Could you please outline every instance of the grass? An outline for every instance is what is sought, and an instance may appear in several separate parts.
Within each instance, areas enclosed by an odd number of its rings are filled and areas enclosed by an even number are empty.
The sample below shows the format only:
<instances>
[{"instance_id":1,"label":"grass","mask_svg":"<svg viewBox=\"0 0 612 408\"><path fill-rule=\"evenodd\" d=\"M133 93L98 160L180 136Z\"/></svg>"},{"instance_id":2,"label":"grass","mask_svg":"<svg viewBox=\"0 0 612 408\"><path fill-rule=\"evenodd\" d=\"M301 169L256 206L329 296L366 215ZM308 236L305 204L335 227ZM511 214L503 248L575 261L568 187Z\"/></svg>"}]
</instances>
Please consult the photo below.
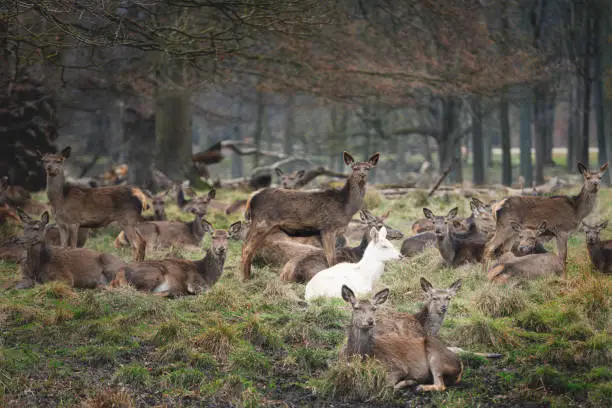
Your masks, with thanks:
<instances>
[{"instance_id":1,"label":"grass","mask_svg":"<svg viewBox=\"0 0 612 408\"><path fill-rule=\"evenodd\" d=\"M437 287L447 287L460 277L464 284L453 300L439 336L448 344L473 352L502 352L500 360L490 360L467 353L462 355L465 371L461 384L435 395L393 390L387 386L387 374L376 360L338 360L338 355L350 317L350 308L343 300L319 301L307 307L303 303L304 285L281 282L276 268L254 267L252 280L244 283L237 278L241 244L231 241L225 272L218 284L202 295L171 300L139 293L130 288L107 290L77 290L60 283L50 283L22 291L6 290L0 296L0 406L132 407L141 406L284 406L343 406L486 407L523 406L530 402L538 405L604 407L612 396L611 278L593 270L587 258L583 233L575 232L569 242L569 279L549 278L500 286L489 285L477 265L451 269L443 267L435 247L409 260L390 264L374 290L390 287L391 295L384 308L410 312L419 310L423 300L419 279L422 275ZM458 205L463 216L469 212L468 200L451 193L429 199L420 193L389 201L371 189L367 197L368 206L376 215L391 209L388 223L407 234L425 204L438 214ZM129 261L130 251L112 247L114 228L99 230L86 247L111 252ZM603 188L593 219L612 218L612 190ZM0 286L19 278L18 265L0 261ZM225 227L239 219L239 215L226 216L213 210L209 218L216 227ZM246 196L236 192L218 191L218 198L225 201ZM203 251L180 250L181 257L198 260ZM171 205L168 217L191 218ZM171 252L157 249L150 257L162 258ZM210 246L210 237L205 238L201 248ZM612 238L612 233L606 230L602 239Z\"/></svg>"}]
</instances>

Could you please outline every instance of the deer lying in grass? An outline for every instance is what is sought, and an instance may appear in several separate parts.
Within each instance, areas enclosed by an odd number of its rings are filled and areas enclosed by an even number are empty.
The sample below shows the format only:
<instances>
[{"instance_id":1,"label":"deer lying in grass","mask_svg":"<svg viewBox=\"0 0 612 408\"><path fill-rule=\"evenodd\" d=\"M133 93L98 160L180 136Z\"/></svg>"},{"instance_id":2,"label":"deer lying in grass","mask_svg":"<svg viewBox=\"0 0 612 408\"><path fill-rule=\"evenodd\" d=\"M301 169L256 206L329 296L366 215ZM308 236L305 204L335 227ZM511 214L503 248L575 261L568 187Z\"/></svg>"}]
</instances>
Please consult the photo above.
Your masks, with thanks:
<instances>
[{"instance_id":1,"label":"deer lying in grass","mask_svg":"<svg viewBox=\"0 0 612 408\"><path fill-rule=\"evenodd\" d=\"M425 231L409 237L404 240L401 247L400 251L403 256L408 257L412 257L422 252L426 249L430 247L435 247L437 244L437 236L435 232L431 231Z\"/></svg>"},{"instance_id":2,"label":"deer lying in grass","mask_svg":"<svg viewBox=\"0 0 612 408\"><path fill-rule=\"evenodd\" d=\"M472 263L481 261L486 241L486 237L477 231L470 231L464 234L458 234L451 225L453 220L456 216L458 211L457 206L449 211L447 216L435 216L432 211L427 208L423 209L424 215L434 223L438 249L446 265L456 267L466 263Z\"/></svg>"},{"instance_id":3,"label":"deer lying in grass","mask_svg":"<svg viewBox=\"0 0 612 408\"><path fill-rule=\"evenodd\" d=\"M602 241L600 239L600 232L607 227L609 221L605 221L597 225L591 226L583 222L583 229L586 234L586 241L589 257L593 265L600 271L604 273L612 273L612 240Z\"/></svg>"},{"instance_id":4,"label":"deer lying in grass","mask_svg":"<svg viewBox=\"0 0 612 408\"><path fill-rule=\"evenodd\" d=\"M400 259L401 255L386 238L386 229L384 226L378 231L373 227L371 231L371 240L366 249L361 260L356 263L340 263L335 265L316 274L307 284L305 290L305 298L307 301L317 297L341 297L341 289L343 285L350 285L358 294L369 293L372 289L373 285L384 271L385 261Z\"/></svg>"},{"instance_id":5,"label":"deer lying in grass","mask_svg":"<svg viewBox=\"0 0 612 408\"><path fill-rule=\"evenodd\" d=\"M44 204L32 199L31 195L25 188L18 186L10 186L8 182L8 177L0 177L0 206L4 206L6 205L13 208L19 208L29 214L40 214L44 211L49 208Z\"/></svg>"},{"instance_id":6,"label":"deer lying in grass","mask_svg":"<svg viewBox=\"0 0 612 408\"><path fill-rule=\"evenodd\" d=\"M346 285L341 286L342 299L351 304L353 311L351 324L348 329L348 337L346 345L342 351L342 355L349 357L355 355L373 357L381 361L388 371L389 384L396 389L417 386L416 391L444 391L447 385L459 384L463 370L463 365L459 357L454 353L446 348L442 342L433 336L409 337L396 334L380 334L376 329L376 309L388 299L389 290L385 289L375 294L371 300L357 300L354 292ZM426 384L433 381L433 384Z\"/></svg>"},{"instance_id":7,"label":"deer lying in grass","mask_svg":"<svg viewBox=\"0 0 612 408\"><path fill-rule=\"evenodd\" d=\"M402 233L387 226L384 222L385 218L372 215L369 211L362 209L360 215L362 220L369 229L363 230L360 244L354 247L342 246L336 248L336 258L337 262L357 263L361 260L370 241L370 232L372 228L379 230L384 226L387 231L387 238L391 240L401 238ZM292 257L285 265L281 273L281 279L286 281L299 282L308 282L319 272L329 267L323 250L319 249L299 256Z\"/></svg>"},{"instance_id":8,"label":"deer lying in grass","mask_svg":"<svg viewBox=\"0 0 612 408\"><path fill-rule=\"evenodd\" d=\"M517 257L511 252L507 252L500 258L499 262L493 265L489 270L487 274L488 280L495 283L506 283L510 278L533 279L544 276L555 275L560 276L565 268L562 260L558 255L553 253L533 254Z\"/></svg>"},{"instance_id":9,"label":"deer lying in grass","mask_svg":"<svg viewBox=\"0 0 612 408\"><path fill-rule=\"evenodd\" d=\"M177 204L181 211L186 212L192 212L193 207L196 207L201 210L202 208L207 210L210 203L216 196L216 191L213 187L206 195L197 195L191 200L186 200L182 186L178 186L177 197ZM206 212L203 214L206 215Z\"/></svg>"},{"instance_id":10,"label":"deer lying in grass","mask_svg":"<svg viewBox=\"0 0 612 408\"><path fill-rule=\"evenodd\" d=\"M301 170L292 172L288 174L284 174L284 173L280 168L276 168L275 171L277 175L280 179L280 184L281 188L288 189L295 189L295 185L298 180L305 174L305 170Z\"/></svg>"},{"instance_id":11,"label":"deer lying in grass","mask_svg":"<svg viewBox=\"0 0 612 408\"><path fill-rule=\"evenodd\" d=\"M63 281L72 286L79 288L93 288L105 285L113 280L118 269L125 265L121 259L113 255L82 248L77 249L48 246L45 242L44 235L49 219L49 212L44 212L39 220L34 220L24 212L19 210L19 215L24 225L24 232L20 240L26 247L26 257L21 265L22 279L15 287L20 289L32 287L35 282L42 283L53 281Z\"/></svg>"},{"instance_id":12,"label":"deer lying in grass","mask_svg":"<svg viewBox=\"0 0 612 408\"><path fill-rule=\"evenodd\" d=\"M64 160L70 156L70 147L66 147L60 154L46 154L41 157L47 177L47 195L52 207L61 238L61 245L76 248L79 227L92 228L104 227L114 221L118 222L132 244L134 260L143 260L145 243L135 232L135 227L141 220L141 212L148 207L147 199L144 193L138 188L126 186L113 186L88 189L65 184L64 167Z\"/></svg>"},{"instance_id":13,"label":"deer lying in grass","mask_svg":"<svg viewBox=\"0 0 612 408\"><path fill-rule=\"evenodd\" d=\"M512 227L513 222L530 227L536 227L543 219L547 220L549 230L555 235L558 252L564 266L562 277L566 278L567 241L570 233L577 228L580 223L594 208L597 194L602 177L608 167L608 163L603 164L598 171L591 172L582 163L578 163L578 168L584 179L583 187L577 196L555 196L551 197L529 196L519 196L507 198L495 205L496 227L495 233L487 245L483 259L486 261L492 258L498 248L505 246L514 234Z\"/></svg>"},{"instance_id":14,"label":"deer lying in grass","mask_svg":"<svg viewBox=\"0 0 612 408\"><path fill-rule=\"evenodd\" d=\"M402 232L389 226L386 221L390 214L391 210L389 210L380 216L375 216L365 208L359 211L360 217L360 222L352 219L349 223L343 235L349 241L360 241L364 236L369 234L370 229L374 226L377 230L384 226L387 228L387 238L391 240L402 239L404 235Z\"/></svg>"},{"instance_id":15,"label":"deer lying in grass","mask_svg":"<svg viewBox=\"0 0 612 408\"><path fill-rule=\"evenodd\" d=\"M186 295L193 295L201 293L206 289L212 287L222 275L227 254L229 233L225 230L215 229L207 223L207 231L212 233L212 244L201 260L193 261L169 258L169 259L131 263L117 273L116 279L109 286L114 287L130 284L140 291L151 292L157 295L172 297ZM240 233L236 230L241 224L234 224L234 233Z\"/></svg>"},{"instance_id":16,"label":"deer lying in grass","mask_svg":"<svg viewBox=\"0 0 612 408\"><path fill-rule=\"evenodd\" d=\"M241 265L243 279L248 279L251 274L251 264L253 257L263 243L267 235L279 229L286 229L295 231L304 230L315 230L320 232L326 257L329 265L335 265L335 246L337 233L345 228L353 216L362 206L366 188L368 172L378 163L380 153L374 153L367 162L356 163L351 155L344 151L343 157L346 164L352 166L352 172L349 176L343 188L339 190L332 189L323 191L301 191L272 188L265 188L254 193L249 199L245 213L245 219L249 226L249 230L246 241L243 247Z\"/></svg>"}]
</instances>

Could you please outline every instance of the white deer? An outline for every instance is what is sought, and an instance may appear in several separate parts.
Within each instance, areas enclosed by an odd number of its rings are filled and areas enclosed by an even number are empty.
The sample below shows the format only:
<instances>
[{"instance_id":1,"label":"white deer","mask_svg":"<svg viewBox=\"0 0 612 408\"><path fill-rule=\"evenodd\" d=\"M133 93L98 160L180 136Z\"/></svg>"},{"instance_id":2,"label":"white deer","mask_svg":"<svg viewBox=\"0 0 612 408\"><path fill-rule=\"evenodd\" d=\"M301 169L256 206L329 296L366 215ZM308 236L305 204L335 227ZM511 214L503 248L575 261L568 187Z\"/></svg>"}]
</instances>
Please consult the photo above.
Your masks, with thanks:
<instances>
[{"instance_id":1,"label":"white deer","mask_svg":"<svg viewBox=\"0 0 612 408\"><path fill-rule=\"evenodd\" d=\"M387 231L384 226L378 231L373 227L370 232L371 240L367 247L361 260L357 263L340 263L319 272L306 284L305 297L307 301L316 297L342 297L342 286L346 285L353 289L356 294L366 294L372 291L374 282L381 276L384 271L385 261L401 259L403 255L386 239Z\"/></svg>"}]
</instances>

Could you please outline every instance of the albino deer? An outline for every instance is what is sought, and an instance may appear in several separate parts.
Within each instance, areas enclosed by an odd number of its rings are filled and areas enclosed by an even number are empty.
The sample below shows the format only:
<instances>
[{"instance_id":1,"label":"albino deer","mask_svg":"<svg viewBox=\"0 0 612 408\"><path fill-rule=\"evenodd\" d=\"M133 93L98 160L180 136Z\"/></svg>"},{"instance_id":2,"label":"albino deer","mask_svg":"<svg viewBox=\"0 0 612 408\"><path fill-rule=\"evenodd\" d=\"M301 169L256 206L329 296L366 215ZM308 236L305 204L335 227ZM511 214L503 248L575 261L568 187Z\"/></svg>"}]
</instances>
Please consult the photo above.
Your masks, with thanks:
<instances>
[{"instance_id":1,"label":"albino deer","mask_svg":"<svg viewBox=\"0 0 612 408\"><path fill-rule=\"evenodd\" d=\"M212 233L212 243L202 259L197 261L170 258L162 260L152 260L136 263L131 263L117 273L116 279L110 284L113 288L121 285L130 284L140 291L151 292L157 295L170 297L199 294L216 283L222 275L227 254L228 242L229 235L228 231L219 229L215 230L211 225L207 223L207 231ZM233 224L234 233L239 233L240 224Z\"/></svg>"},{"instance_id":2,"label":"albino deer","mask_svg":"<svg viewBox=\"0 0 612 408\"><path fill-rule=\"evenodd\" d=\"M385 289L375 294L371 300L358 300L353 291L346 284L341 287L342 299L351 304L353 311L351 324L348 329L348 337L346 345L342 351L342 355L349 357L354 355L374 357L382 362L387 369L390 385L397 389L418 385L416 391L444 391L447 385L459 384L463 370L463 364L457 355L446 348L442 342L433 336L407 337L395 333L387 334L380 334L376 327L376 313L377 307L387 301L389 290ZM433 380L433 384L425 384Z\"/></svg>"},{"instance_id":3,"label":"albino deer","mask_svg":"<svg viewBox=\"0 0 612 408\"><path fill-rule=\"evenodd\" d=\"M600 232L607 227L608 222L607 220L595 226L590 226L583 222L583 229L586 234L586 242L590 260L595 267L600 271L604 273L612 273L612 240L602 241L600 239Z\"/></svg>"},{"instance_id":4,"label":"albino deer","mask_svg":"<svg viewBox=\"0 0 612 408\"><path fill-rule=\"evenodd\" d=\"M423 209L424 215L434 223L438 249L446 265L456 267L465 263L476 262L480 262L486 242L486 237L477 231L472 230L465 234L458 234L453 227L450 226L458 211L457 206L449 211L447 216L435 216L432 211L427 208Z\"/></svg>"},{"instance_id":5,"label":"albino deer","mask_svg":"<svg viewBox=\"0 0 612 408\"><path fill-rule=\"evenodd\" d=\"M333 189L322 191L301 191L272 188L265 188L254 193L249 199L245 213L245 219L249 226L249 230L246 241L243 247L241 265L243 279L249 279L251 272L251 264L253 257L263 243L266 236L278 229L286 229L295 231L304 230L315 230L320 232L327 260L329 265L335 265L335 246L337 233L346 227L353 216L362 206L366 188L368 172L378 163L380 153L374 153L367 162L356 163L351 155L344 151L343 157L346 164L352 166L352 172L342 189L338 190Z\"/></svg>"},{"instance_id":6,"label":"albino deer","mask_svg":"<svg viewBox=\"0 0 612 408\"><path fill-rule=\"evenodd\" d=\"M305 298L307 301L316 297L341 297L341 289L343 285L350 285L358 294L369 293L372 289L373 285L384 271L385 261L400 259L401 255L386 238L386 229L384 226L378 231L373 227L371 231L371 240L366 249L361 260L356 263L340 263L317 273L307 284L305 290Z\"/></svg>"},{"instance_id":7,"label":"albino deer","mask_svg":"<svg viewBox=\"0 0 612 408\"><path fill-rule=\"evenodd\" d=\"M512 227L513 222L532 228L539 224L542 220L546 219L548 224L548 230L552 232L556 238L557 249L563 263L563 277L566 278L567 273L565 265L567 257L567 241L570 233L577 228L580 223L594 208L597 194L602 177L608 167L608 163L603 164L598 171L590 172L583 163L578 163L578 168L584 179L584 183L579 194L575 196L554 196L550 197L532 196L517 196L504 199L495 206L496 228L494 235L488 243L483 257L485 261L493 257L498 248L506 245L514 234Z\"/></svg>"},{"instance_id":8,"label":"albino deer","mask_svg":"<svg viewBox=\"0 0 612 408\"><path fill-rule=\"evenodd\" d=\"M301 170L293 172L288 174L284 174L280 168L276 168L275 171L278 176L279 176L280 180L280 186L285 189L295 189L295 185L298 180L304 176L306 170Z\"/></svg>"},{"instance_id":9,"label":"albino deer","mask_svg":"<svg viewBox=\"0 0 612 408\"><path fill-rule=\"evenodd\" d=\"M49 154L41 155L45 171L47 175L47 195L52 207L60 234L61 245L76 248L79 227L92 228L97 228L105 226L116 220L125 232L133 247L133 256L136 261L144 259L143 251L145 244L135 232L136 225L141 219L141 212L148 207L147 199L144 193L138 188L126 186L115 186L95 188L82 188L65 184L64 167L64 160L70 156L70 147L66 147L60 154Z\"/></svg>"},{"instance_id":10,"label":"albino deer","mask_svg":"<svg viewBox=\"0 0 612 408\"><path fill-rule=\"evenodd\" d=\"M19 209L19 215L24 225L24 232L20 240L26 247L26 257L21 264L22 279L15 287L21 289L33 286L35 282L43 283L51 281L63 281L76 288L93 288L107 284L113 280L118 269L125 265L121 259L113 255L82 248L77 249L48 246L45 242L44 235L49 219L49 212L43 212L40 221L34 220L24 212Z\"/></svg>"}]
</instances>

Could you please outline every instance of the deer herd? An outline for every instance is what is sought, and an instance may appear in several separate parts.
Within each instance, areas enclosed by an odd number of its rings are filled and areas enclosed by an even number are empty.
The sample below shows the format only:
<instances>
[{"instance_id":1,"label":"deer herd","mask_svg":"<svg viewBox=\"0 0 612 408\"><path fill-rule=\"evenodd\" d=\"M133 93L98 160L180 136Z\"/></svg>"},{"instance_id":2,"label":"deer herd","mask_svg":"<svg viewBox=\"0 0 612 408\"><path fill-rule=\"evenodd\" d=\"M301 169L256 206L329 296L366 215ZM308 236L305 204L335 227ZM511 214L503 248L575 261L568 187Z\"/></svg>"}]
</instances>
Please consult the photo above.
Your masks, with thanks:
<instances>
[{"instance_id":1,"label":"deer herd","mask_svg":"<svg viewBox=\"0 0 612 408\"><path fill-rule=\"evenodd\" d=\"M356 162L348 152L343 153L344 163L352 169L341 189L299 190L294 187L304 171L285 174L278 168L280 187L267 187L252 193L248 200L228 205L215 200L216 190L187 199L181 186L176 191L176 202L181 211L194 215L192 221L169 220L164 207L170 192L155 195L135 187L120 185L93 188L72 182L65 176L65 162L72 151L69 146L57 154L39 154L47 179L48 206L33 200L27 191L17 186L10 186L6 177L0 178L0 223L12 219L21 221L24 230L21 236L8 239L0 247L0 259L20 262L21 279L13 285L19 289L50 281L61 281L78 288L113 288L129 284L140 291L168 297L201 294L222 277L230 240L243 241L239 276L244 280L251 278L253 263L276 267L282 280L305 284L305 300L309 303L320 297L343 299L351 305L353 312L346 343L340 352L341 359L354 355L375 357L385 365L391 385L396 388L416 386L418 390L441 390L460 381L463 367L457 348L447 347L437 336L452 298L461 287L461 279L446 289L436 289L423 277L420 283L426 297L425 307L415 314L375 310L391 296L388 289L381 290L368 300L358 298L372 293L384 272L386 263L415 256L429 247L436 247L445 266L453 268L470 263L480 263L488 281L501 284L512 280L554 275L566 277L567 243L569 235L580 226L585 231L588 254L594 267L605 273L612 273L612 240L602 241L599 233L608 226L606 220L594 225L583 221L593 211L602 176L609 166L606 162L598 171L590 171L580 162L578 168L583 178L582 190L575 196L514 196L487 203L473 197L470 202L471 216L459 218L457 206L438 216L428 208L423 208L424 217L412 224L413 235L404 239L398 251L391 241L404 238L403 234L385 223L389 213L375 217L364 205L368 174L379 162L380 154L376 153L363 162ZM128 263L115 255L84 248L90 231L116 222L121 231L114 241L114 247L131 247L133 260ZM191 261L175 257L145 261L145 254L155 247L190 247L199 251L204 237L209 233L212 239L201 260ZM244 207L244 220L235 222L227 230L217 229L205 218L211 206L230 212L231 207ZM553 238L559 254L548 252L542 243ZM151 207L154 216L146 218L141 214ZM352 248L348 242L360 242ZM50 225L51 213L55 223Z\"/></svg>"}]
</instances>

